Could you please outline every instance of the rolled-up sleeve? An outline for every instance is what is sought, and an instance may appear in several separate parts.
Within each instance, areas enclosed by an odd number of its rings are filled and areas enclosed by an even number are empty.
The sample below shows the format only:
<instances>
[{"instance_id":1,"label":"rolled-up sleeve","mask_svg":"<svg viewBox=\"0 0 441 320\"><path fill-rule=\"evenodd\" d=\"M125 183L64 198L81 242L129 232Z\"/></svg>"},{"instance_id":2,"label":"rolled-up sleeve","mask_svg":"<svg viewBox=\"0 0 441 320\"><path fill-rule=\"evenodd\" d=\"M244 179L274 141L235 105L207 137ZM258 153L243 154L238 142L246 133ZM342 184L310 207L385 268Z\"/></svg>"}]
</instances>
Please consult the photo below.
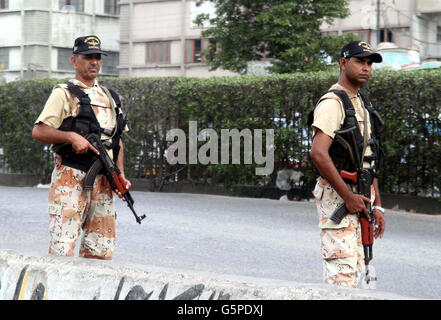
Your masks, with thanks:
<instances>
[{"instance_id":1,"label":"rolled-up sleeve","mask_svg":"<svg viewBox=\"0 0 441 320\"><path fill-rule=\"evenodd\" d=\"M344 112L343 108L341 104L338 100L332 98L328 98L323 100L319 103L315 109L314 114L314 120L312 126L315 135L318 128L327 135L334 139L335 135L334 131L339 130L343 124L344 118Z\"/></svg>"},{"instance_id":2,"label":"rolled-up sleeve","mask_svg":"<svg viewBox=\"0 0 441 320\"><path fill-rule=\"evenodd\" d=\"M35 122L35 124L39 123L43 123L50 126L55 128L59 128L64 119L68 117L70 112L70 108L64 90L61 88L55 88L52 92L45 105L41 113Z\"/></svg>"}]
</instances>

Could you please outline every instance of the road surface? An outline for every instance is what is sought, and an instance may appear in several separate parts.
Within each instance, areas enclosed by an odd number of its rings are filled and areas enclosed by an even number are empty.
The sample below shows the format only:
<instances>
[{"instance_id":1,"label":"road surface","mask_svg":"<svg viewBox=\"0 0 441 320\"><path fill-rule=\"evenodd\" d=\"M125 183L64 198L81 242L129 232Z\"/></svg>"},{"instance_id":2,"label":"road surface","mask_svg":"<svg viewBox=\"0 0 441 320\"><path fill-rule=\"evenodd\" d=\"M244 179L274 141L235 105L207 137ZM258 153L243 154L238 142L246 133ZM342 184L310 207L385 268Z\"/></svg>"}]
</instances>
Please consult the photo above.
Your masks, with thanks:
<instances>
[{"instance_id":1,"label":"road surface","mask_svg":"<svg viewBox=\"0 0 441 320\"><path fill-rule=\"evenodd\" d=\"M205 195L138 192L132 191L138 215L147 214L147 219L138 225L130 211L121 200L116 199L117 217L117 239L113 263L125 266L144 265L195 272L206 272L224 275L241 276L294 281L301 283L322 283L322 265L319 248L319 234L315 204L310 202L298 202ZM370 264L375 268L378 278L376 289L404 296L427 299L441 299L441 217L386 210L386 231L383 238L374 243L374 259ZM49 188L22 188L0 187L0 249L7 249L34 256L47 256L47 246L49 241L47 203Z\"/></svg>"}]
</instances>

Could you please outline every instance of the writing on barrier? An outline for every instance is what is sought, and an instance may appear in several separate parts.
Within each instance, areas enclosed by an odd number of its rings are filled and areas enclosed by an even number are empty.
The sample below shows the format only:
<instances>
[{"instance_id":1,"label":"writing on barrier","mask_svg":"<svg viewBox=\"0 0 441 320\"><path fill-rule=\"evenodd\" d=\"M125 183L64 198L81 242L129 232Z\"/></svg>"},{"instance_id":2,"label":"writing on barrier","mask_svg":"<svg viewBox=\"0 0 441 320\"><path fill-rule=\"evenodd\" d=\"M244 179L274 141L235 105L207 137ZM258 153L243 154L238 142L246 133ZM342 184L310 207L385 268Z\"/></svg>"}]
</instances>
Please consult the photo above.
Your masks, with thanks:
<instances>
[{"instance_id":1,"label":"writing on barrier","mask_svg":"<svg viewBox=\"0 0 441 320\"><path fill-rule=\"evenodd\" d=\"M132 285L128 283L126 276L122 276L115 291L113 300L147 300L151 299L160 300L190 300L201 299L203 293L207 300L231 300L231 295L221 290L217 293L216 290L207 290L204 284L197 284L176 294L176 288L171 288L174 284L167 283L162 286L161 290L147 290L142 286L138 284ZM51 289L48 285L46 270L32 269L28 263L21 271L15 284L15 289L13 295L4 298L14 300L51 300ZM100 288L88 288L91 290L95 289L95 293L91 299L95 300L100 298ZM2 277L0 277L0 290L7 287L1 283ZM54 299L58 299L58 297L52 297ZM123 290L126 294L122 295ZM131 287L127 288L128 284Z\"/></svg>"}]
</instances>

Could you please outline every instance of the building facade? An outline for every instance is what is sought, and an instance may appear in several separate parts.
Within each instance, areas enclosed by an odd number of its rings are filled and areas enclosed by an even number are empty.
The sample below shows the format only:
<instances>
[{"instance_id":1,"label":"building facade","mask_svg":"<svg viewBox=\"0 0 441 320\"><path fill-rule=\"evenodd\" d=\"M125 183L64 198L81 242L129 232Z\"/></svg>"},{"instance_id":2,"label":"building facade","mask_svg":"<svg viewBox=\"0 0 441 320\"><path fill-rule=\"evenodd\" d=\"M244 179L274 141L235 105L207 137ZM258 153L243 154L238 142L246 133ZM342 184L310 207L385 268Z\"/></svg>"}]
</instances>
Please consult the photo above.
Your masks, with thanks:
<instances>
[{"instance_id":1,"label":"building facade","mask_svg":"<svg viewBox=\"0 0 441 320\"><path fill-rule=\"evenodd\" d=\"M213 40L201 38L201 33L204 29L194 25L193 21L199 13L215 14L213 4L194 0L119 0L121 30L120 43L120 75L129 77L158 76L179 76L202 77L232 75L237 74L223 70L209 71L209 67L199 53ZM406 48L413 46L418 48L422 59L441 59L441 0L353 0L349 2L350 16L344 19L335 19L332 25L324 23L321 30L325 34L341 34L352 32L375 47L382 42L393 42L400 47ZM249 68L252 74L268 74L264 69L270 62L250 62Z\"/></svg>"},{"instance_id":2,"label":"building facade","mask_svg":"<svg viewBox=\"0 0 441 320\"><path fill-rule=\"evenodd\" d=\"M344 19L336 19L332 25L324 24L321 30L326 34L342 34L350 32L357 34L362 40L371 43L374 48L381 42L392 42L400 47L407 48L413 46L418 46L422 59L441 59L441 0L352 0L349 7L350 11L350 16Z\"/></svg>"},{"instance_id":3,"label":"building facade","mask_svg":"<svg viewBox=\"0 0 441 320\"><path fill-rule=\"evenodd\" d=\"M120 45L120 63L119 70L121 76L134 77L165 76L207 77L214 76L235 75L235 73L218 69L211 72L201 56L201 52L212 40L202 38L201 33L204 29L196 26L193 22L199 13L207 13L214 14L214 9L211 3L188 0L120 0L119 4L120 8L120 26L121 30Z\"/></svg>"},{"instance_id":4,"label":"building facade","mask_svg":"<svg viewBox=\"0 0 441 320\"><path fill-rule=\"evenodd\" d=\"M102 75L118 75L119 53L119 17L117 0L0 0L0 80L9 81L25 78L36 78L51 77L58 78L71 76L74 71L70 63L70 58L75 37L93 34L97 35L102 41L102 48L110 53L103 61Z\"/></svg>"}]
</instances>

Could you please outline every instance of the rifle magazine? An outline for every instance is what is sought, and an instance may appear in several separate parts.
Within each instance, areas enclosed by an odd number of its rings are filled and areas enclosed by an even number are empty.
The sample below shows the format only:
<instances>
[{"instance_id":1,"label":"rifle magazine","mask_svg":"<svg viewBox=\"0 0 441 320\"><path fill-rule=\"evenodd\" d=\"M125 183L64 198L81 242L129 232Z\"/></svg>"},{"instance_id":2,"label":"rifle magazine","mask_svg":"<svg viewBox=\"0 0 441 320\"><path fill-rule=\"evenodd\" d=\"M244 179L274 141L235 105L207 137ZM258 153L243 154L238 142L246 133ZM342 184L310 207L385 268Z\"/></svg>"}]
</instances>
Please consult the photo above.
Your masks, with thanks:
<instances>
[{"instance_id":1,"label":"rifle magazine","mask_svg":"<svg viewBox=\"0 0 441 320\"><path fill-rule=\"evenodd\" d=\"M330 218L331 220L332 221L337 224L341 223L342 219L349 213L344 203L343 203L334 211Z\"/></svg>"},{"instance_id":2,"label":"rifle magazine","mask_svg":"<svg viewBox=\"0 0 441 320\"><path fill-rule=\"evenodd\" d=\"M87 172L85 177L84 180L84 187L83 185L84 190L92 190L96 176L97 176L103 167L102 161L98 158Z\"/></svg>"}]
</instances>

